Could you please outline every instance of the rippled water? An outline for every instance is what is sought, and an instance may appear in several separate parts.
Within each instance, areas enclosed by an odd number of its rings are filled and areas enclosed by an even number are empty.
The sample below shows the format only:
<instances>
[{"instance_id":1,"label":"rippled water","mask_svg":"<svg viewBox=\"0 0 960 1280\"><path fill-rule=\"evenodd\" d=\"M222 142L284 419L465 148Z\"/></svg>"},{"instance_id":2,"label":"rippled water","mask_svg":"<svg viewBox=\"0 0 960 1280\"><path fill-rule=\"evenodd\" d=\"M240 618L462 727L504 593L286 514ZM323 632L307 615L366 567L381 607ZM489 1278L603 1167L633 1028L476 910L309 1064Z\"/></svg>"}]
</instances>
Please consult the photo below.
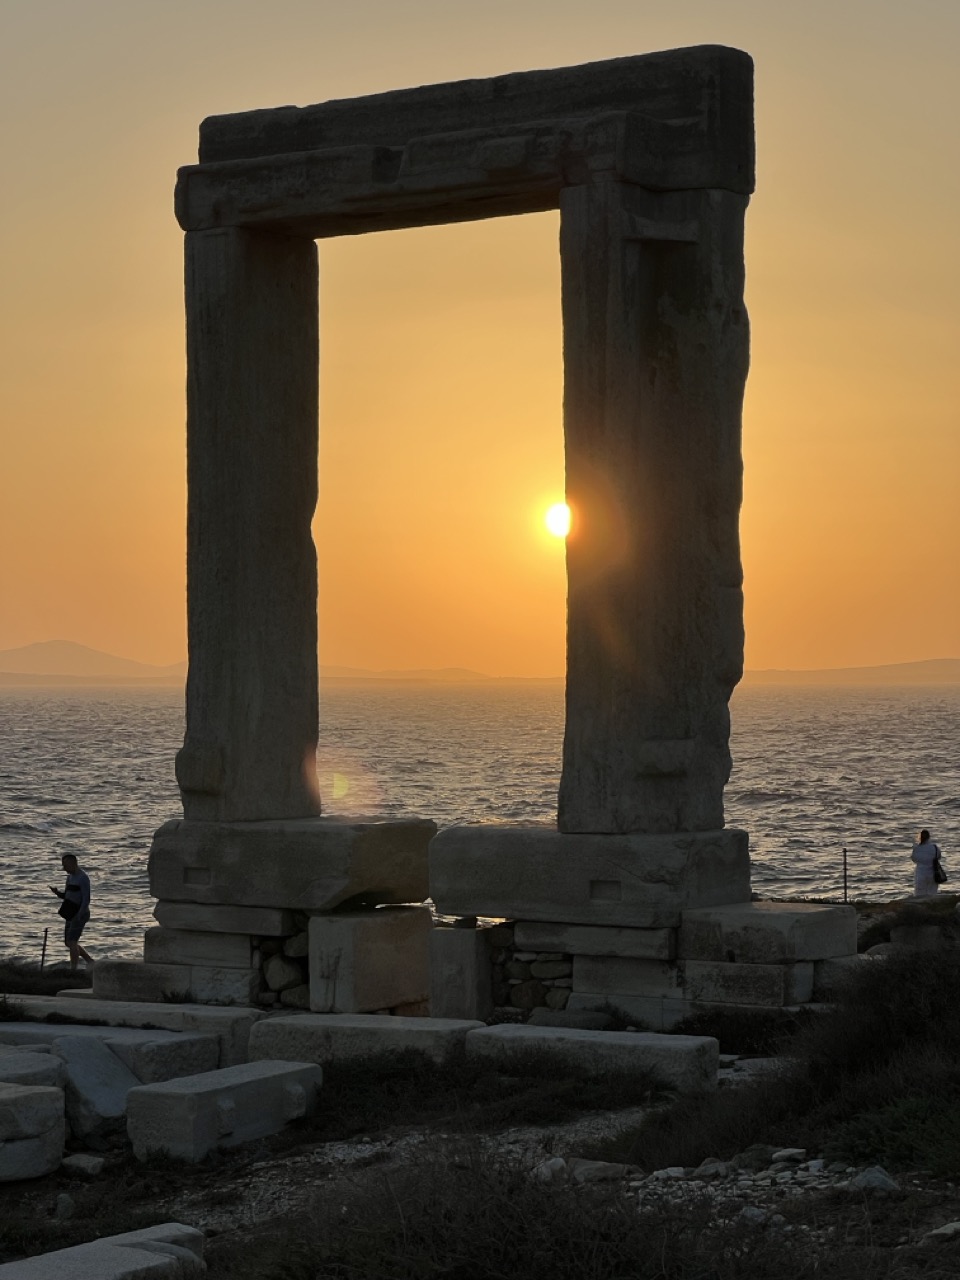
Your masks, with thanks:
<instances>
[{"instance_id":1,"label":"rippled water","mask_svg":"<svg viewBox=\"0 0 960 1280\"><path fill-rule=\"evenodd\" d=\"M754 888L773 895L838 896L841 890L841 848L848 848L851 896L891 899L909 891L911 834L921 822L933 830L950 868L960 822L957 744L960 737L960 688L779 688L740 689L733 704L735 770L727 791L727 821L751 832ZM172 760L182 737L182 694L178 689L0 689L0 888L4 912L0 954L38 956L44 927L50 926L54 957L62 953L55 901L46 885L62 883L59 859L64 852L75 852L94 881L93 917L84 940L100 956L138 953L152 907L146 884L146 855L152 832L163 821L180 813ZM418 813L445 825L464 820L549 820L555 812L563 718L561 686L441 687L378 686L325 688L319 772L328 812Z\"/></svg>"}]
</instances>

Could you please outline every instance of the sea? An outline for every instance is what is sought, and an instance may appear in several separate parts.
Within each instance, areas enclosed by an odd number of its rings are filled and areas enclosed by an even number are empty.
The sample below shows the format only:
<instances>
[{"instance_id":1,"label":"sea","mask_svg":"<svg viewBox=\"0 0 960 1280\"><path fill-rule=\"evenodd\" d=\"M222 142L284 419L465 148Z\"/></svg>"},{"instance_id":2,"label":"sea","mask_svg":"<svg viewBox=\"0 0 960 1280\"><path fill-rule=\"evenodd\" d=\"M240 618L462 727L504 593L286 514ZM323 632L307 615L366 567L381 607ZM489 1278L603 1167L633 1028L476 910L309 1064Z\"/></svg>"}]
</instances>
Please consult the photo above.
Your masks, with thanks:
<instances>
[{"instance_id":1,"label":"sea","mask_svg":"<svg viewBox=\"0 0 960 1280\"><path fill-rule=\"evenodd\" d=\"M843 901L845 849L849 899L890 900L908 895L912 885L911 846L917 827L928 826L943 849L948 873L960 838L960 687L804 687L747 685L736 691L731 707L734 768L726 793L726 823L750 832L753 889L765 896ZM4 688L0 698L0 959L40 960L44 931L49 929L49 959L63 958L62 931L50 886L62 885L61 855L75 853L93 883L93 915L83 941L96 958L138 955L153 910L145 871L151 835L162 822L181 813L172 764L183 735L183 690L155 686L147 688ZM413 814L434 819L441 827L457 823L545 821L555 817L563 725L563 689L560 681L462 686L385 684L329 685L322 690L318 773L325 810L332 813Z\"/></svg>"}]
</instances>

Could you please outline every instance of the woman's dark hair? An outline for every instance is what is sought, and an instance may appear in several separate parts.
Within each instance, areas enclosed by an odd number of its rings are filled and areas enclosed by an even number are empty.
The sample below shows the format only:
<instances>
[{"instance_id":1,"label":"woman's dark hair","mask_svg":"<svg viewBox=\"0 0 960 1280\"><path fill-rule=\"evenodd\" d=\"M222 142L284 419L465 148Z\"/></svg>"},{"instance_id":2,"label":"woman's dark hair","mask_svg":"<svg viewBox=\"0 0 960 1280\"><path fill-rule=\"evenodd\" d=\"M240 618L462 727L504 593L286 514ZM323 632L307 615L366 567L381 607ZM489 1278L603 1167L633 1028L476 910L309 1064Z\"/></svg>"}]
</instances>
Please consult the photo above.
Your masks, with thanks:
<instances>
[{"instance_id":1,"label":"woman's dark hair","mask_svg":"<svg viewBox=\"0 0 960 1280\"><path fill-rule=\"evenodd\" d=\"M927 842L930 838L930 832L926 829L921 829L919 836L919 843L922 844Z\"/></svg>"}]
</instances>

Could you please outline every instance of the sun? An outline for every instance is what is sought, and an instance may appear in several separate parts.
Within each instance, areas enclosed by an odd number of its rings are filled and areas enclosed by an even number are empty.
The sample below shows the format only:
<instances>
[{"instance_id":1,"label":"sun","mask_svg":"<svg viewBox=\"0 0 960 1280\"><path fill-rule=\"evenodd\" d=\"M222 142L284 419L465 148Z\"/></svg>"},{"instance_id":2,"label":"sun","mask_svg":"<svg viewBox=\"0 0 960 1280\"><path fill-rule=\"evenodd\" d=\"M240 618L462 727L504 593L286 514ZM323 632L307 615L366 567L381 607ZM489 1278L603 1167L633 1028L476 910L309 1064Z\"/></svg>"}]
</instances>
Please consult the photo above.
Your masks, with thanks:
<instances>
[{"instance_id":1,"label":"sun","mask_svg":"<svg viewBox=\"0 0 960 1280\"><path fill-rule=\"evenodd\" d=\"M544 516L546 526L550 533L559 538L564 538L569 534L571 525L571 512L569 506L565 503L556 503L549 507Z\"/></svg>"}]
</instances>

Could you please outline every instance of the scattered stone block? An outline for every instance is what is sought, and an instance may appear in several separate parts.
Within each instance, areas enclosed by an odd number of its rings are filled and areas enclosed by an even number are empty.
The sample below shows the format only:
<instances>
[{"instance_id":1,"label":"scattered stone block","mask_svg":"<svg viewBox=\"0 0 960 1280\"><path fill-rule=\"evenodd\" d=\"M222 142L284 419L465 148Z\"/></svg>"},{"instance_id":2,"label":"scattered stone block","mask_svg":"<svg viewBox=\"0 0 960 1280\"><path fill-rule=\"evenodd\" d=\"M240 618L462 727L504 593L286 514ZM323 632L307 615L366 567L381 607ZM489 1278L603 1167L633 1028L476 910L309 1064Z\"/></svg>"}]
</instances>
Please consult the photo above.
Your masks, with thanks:
<instances>
[{"instance_id":1,"label":"scattered stone block","mask_svg":"<svg viewBox=\"0 0 960 1280\"><path fill-rule=\"evenodd\" d=\"M38 1137L59 1125L61 1129L64 1115L64 1100L62 1091L54 1087L2 1083L0 1087L0 1140L5 1141Z\"/></svg>"},{"instance_id":2,"label":"scattered stone block","mask_svg":"<svg viewBox=\"0 0 960 1280\"><path fill-rule=\"evenodd\" d=\"M131 1090L128 1101L127 1131L136 1157L142 1160L160 1152L196 1163L217 1147L231 1147L280 1131L289 1121L310 1113L316 1104L322 1080L320 1067L306 1062L262 1060Z\"/></svg>"},{"instance_id":3,"label":"scattered stone block","mask_svg":"<svg viewBox=\"0 0 960 1280\"><path fill-rule=\"evenodd\" d=\"M331 915L314 916L309 923L309 963L311 1007L316 1012L365 1012L429 998L429 940L433 918L426 907L388 907L377 910Z\"/></svg>"},{"instance_id":4,"label":"scattered stone block","mask_svg":"<svg viewBox=\"0 0 960 1280\"><path fill-rule=\"evenodd\" d=\"M18 1047L46 1051L29 1055L47 1061L49 1070L57 1073L57 1080L38 1080L34 1083L62 1083L63 1063L57 1056L49 1056L54 1040L66 1035L103 1041L129 1068L143 1084L215 1068L219 1065L220 1045L216 1035L153 1029L147 1030L105 1026L67 1025L52 1023L0 1023L0 1037L11 1037L26 1042ZM8 1054L0 1057L0 1078L4 1077L4 1070ZM15 1046L0 1046L0 1050L9 1050Z\"/></svg>"},{"instance_id":5,"label":"scattered stone block","mask_svg":"<svg viewBox=\"0 0 960 1280\"><path fill-rule=\"evenodd\" d=\"M65 1079L63 1063L58 1058L48 1052L11 1052L0 1055L0 1083L17 1084L62 1088Z\"/></svg>"},{"instance_id":6,"label":"scattered stone block","mask_svg":"<svg viewBox=\"0 0 960 1280\"><path fill-rule=\"evenodd\" d=\"M371 905L381 902L421 902L427 895L427 846L437 827L432 821L415 819L391 820L319 817L274 821L230 822L175 820L163 824L154 837L148 864L151 893L160 900L329 911L352 899L361 899Z\"/></svg>"},{"instance_id":7,"label":"scattered stone block","mask_svg":"<svg viewBox=\"0 0 960 1280\"><path fill-rule=\"evenodd\" d=\"M684 909L678 944L678 953L684 960L729 962L747 964L783 964L824 959L851 954L857 951L857 920L855 908L848 906L827 906L809 903L785 904L760 900L739 902L730 905L694 907Z\"/></svg>"},{"instance_id":8,"label":"scattered stone block","mask_svg":"<svg viewBox=\"0 0 960 1280\"><path fill-rule=\"evenodd\" d=\"M516 924L516 943L518 947L539 951L552 951L565 954L667 961L676 958L676 929L653 929L577 925L523 921Z\"/></svg>"},{"instance_id":9,"label":"scattered stone block","mask_svg":"<svg viewBox=\"0 0 960 1280\"><path fill-rule=\"evenodd\" d=\"M56 1170L60 1166L65 1140L65 1125L62 1115L60 1121L50 1129L33 1137L0 1141L0 1182L11 1182L40 1177ZM0 1276L5 1272L6 1267L0 1267Z\"/></svg>"},{"instance_id":10,"label":"scattered stone block","mask_svg":"<svg viewBox=\"0 0 960 1280\"><path fill-rule=\"evenodd\" d=\"M166 1223L142 1230L104 1238L73 1247L28 1258L0 1266L0 1280L136 1280L192 1280L203 1275L205 1268L202 1260L204 1236L203 1231L176 1223Z\"/></svg>"},{"instance_id":11,"label":"scattered stone block","mask_svg":"<svg viewBox=\"0 0 960 1280\"><path fill-rule=\"evenodd\" d=\"M304 930L286 939L283 944L283 954L291 958L303 958L309 954L309 931Z\"/></svg>"},{"instance_id":12,"label":"scattered stone block","mask_svg":"<svg viewBox=\"0 0 960 1280\"><path fill-rule=\"evenodd\" d=\"M283 937L295 933L294 912L278 908L257 906L233 906L191 902L161 901L156 903L153 914L159 925L169 929L267 937Z\"/></svg>"},{"instance_id":13,"label":"scattered stone block","mask_svg":"<svg viewBox=\"0 0 960 1280\"><path fill-rule=\"evenodd\" d=\"M490 950L481 930L464 928L435 928L431 931L429 944L430 982L430 1013L434 1018L486 1019L491 1015L493 1007L492 988L492 968Z\"/></svg>"},{"instance_id":14,"label":"scattered stone block","mask_svg":"<svg viewBox=\"0 0 960 1280\"><path fill-rule=\"evenodd\" d=\"M25 1016L38 1022L12 1024L0 1022L0 1040L10 1028L15 1026L14 1039L27 1027L39 1028L50 1041L66 1033L65 1027L41 1023L48 1018L77 1020L78 1015L114 1027L135 1029L144 1028L215 1035L220 1045L220 1067L246 1061L247 1045L251 1026L265 1014L254 1008L226 1008L196 1004L181 1004L102 1000L84 1001L80 1011L75 1001L61 997L18 997ZM70 1027L69 1034L103 1033L104 1028Z\"/></svg>"},{"instance_id":15,"label":"scattered stone block","mask_svg":"<svg viewBox=\"0 0 960 1280\"><path fill-rule=\"evenodd\" d=\"M430 845L430 895L440 913L515 918L523 921L668 929L679 925L683 910L745 900L750 894L747 834L733 829L677 834L562 834L552 826L475 826L447 827Z\"/></svg>"},{"instance_id":16,"label":"scattered stone block","mask_svg":"<svg viewBox=\"0 0 960 1280\"><path fill-rule=\"evenodd\" d=\"M102 1137L120 1128L126 1111L127 1097L131 1089L140 1085L140 1081L106 1044L93 1037L73 1037L68 1035L56 1040L53 1045L54 1052L63 1060L66 1076L64 1090L67 1117L73 1132L78 1138Z\"/></svg>"},{"instance_id":17,"label":"scattered stone block","mask_svg":"<svg viewBox=\"0 0 960 1280\"><path fill-rule=\"evenodd\" d=\"M718 1041L710 1037L668 1036L653 1033L597 1031L527 1025L487 1026L468 1033L466 1040L466 1057L488 1059L505 1070L523 1072L525 1061L534 1060L538 1066L547 1063L559 1070L594 1076L612 1072L650 1072L669 1086L682 1092L701 1093L716 1089L719 1050Z\"/></svg>"},{"instance_id":18,"label":"scattered stone block","mask_svg":"<svg viewBox=\"0 0 960 1280\"><path fill-rule=\"evenodd\" d=\"M418 1052L438 1065L445 1065L462 1054L467 1033L483 1025L479 1021L365 1014L326 1015L310 1014L272 1017L258 1024L251 1033L249 1051L251 1061L263 1059L294 1059L323 1065L388 1057L408 1051Z\"/></svg>"},{"instance_id":19,"label":"scattered stone block","mask_svg":"<svg viewBox=\"0 0 960 1280\"><path fill-rule=\"evenodd\" d=\"M279 1003L285 1007L306 1010L310 1009L310 988L308 983L302 984L279 992Z\"/></svg>"},{"instance_id":20,"label":"scattered stone block","mask_svg":"<svg viewBox=\"0 0 960 1280\"><path fill-rule=\"evenodd\" d=\"M573 992L583 992L662 997L682 997L683 993L681 970L677 963L664 961L578 955L574 957L573 976Z\"/></svg>"},{"instance_id":21,"label":"scattered stone block","mask_svg":"<svg viewBox=\"0 0 960 1280\"><path fill-rule=\"evenodd\" d=\"M109 1035L104 1037L104 1042L137 1078L141 1084L156 1083L178 1077L218 1069L221 1046L214 1035L166 1032L144 1032L140 1037Z\"/></svg>"},{"instance_id":22,"label":"scattered stone block","mask_svg":"<svg viewBox=\"0 0 960 1280\"><path fill-rule=\"evenodd\" d=\"M682 961L683 993L688 1000L778 1007L804 1003L813 997L813 961L806 961L789 964L750 964L692 961Z\"/></svg>"},{"instance_id":23,"label":"scattered stone block","mask_svg":"<svg viewBox=\"0 0 960 1280\"><path fill-rule=\"evenodd\" d=\"M227 968L250 969L253 964L252 936L248 934L178 929L156 926L145 930L143 958L146 963L209 966Z\"/></svg>"}]
</instances>

